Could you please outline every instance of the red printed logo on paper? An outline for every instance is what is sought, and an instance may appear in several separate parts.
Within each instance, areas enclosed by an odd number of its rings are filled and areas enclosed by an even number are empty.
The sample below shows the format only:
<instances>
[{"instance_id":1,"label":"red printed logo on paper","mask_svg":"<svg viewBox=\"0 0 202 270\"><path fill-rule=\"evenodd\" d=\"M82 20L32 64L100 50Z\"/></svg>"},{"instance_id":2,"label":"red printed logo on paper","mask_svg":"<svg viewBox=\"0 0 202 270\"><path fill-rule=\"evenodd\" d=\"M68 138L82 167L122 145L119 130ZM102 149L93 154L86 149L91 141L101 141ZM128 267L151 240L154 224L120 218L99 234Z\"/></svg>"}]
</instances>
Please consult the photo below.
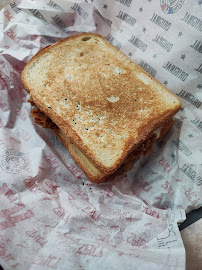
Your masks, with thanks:
<instances>
[{"instance_id":1,"label":"red printed logo on paper","mask_svg":"<svg viewBox=\"0 0 202 270\"><path fill-rule=\"evenodd\" d=\"M170 172L172 169L172 167L168 164L167 160L163 157L161 157L159 161L158 159L158 162L163 168L165 172L170 173Z\"/></svg>"},{"instance_id":2,"label":"red printed logo on paper","mask_svg":"<svg viewBox=\"0 0 202 270\"><path fill-rule=\"evenodd\" d=\"M178 11L182 6L185 0L160 0L161 8L164 13L168 14L172 14Z\"/></svg>"},{"instance_id":3,"label":"red printed logo on paper","mask_svg":"<svg viewBox=\"0 0 202 270\"><path fill-rule=\"evenodd\" d=\"M139 246L137 247L144 246L146 244L146 240L145 239L141 237L136 235L137 234L131 233L130 232L130 237L127 238L127 242L131 244L133 246Z\"/></svg>"},{"instance_id":4,"label":"red printed logo on paper","mask_svg":"<svg viewBox=\"0 0 202 270\"><path fill-rule=\"evenodd\" d=\"M99 247L92 245L88 244L84 244L84 245L80 247L77 251L77 253L81 254L82 255L86 255L96 257L102 257L103 253L103 248L99 246Z\"/></svg>"},{"instance_id":5,"label":"red printed logo on paper","mask_svg":"<svg viewBox=\"0 0 202 270\"><path fill-rule=\"evenodd\" d=\"M47 256L49 257L45 256L40 256L36 257L33 263L33 264L37 264L38 265L43 266L42 270L43 269L45 268L58 269L58 265L60 262L62 258L59 258L55 256L51 255Z\"/></svg>"},{"instance_id":6,"label":"red printed logo on paper","mask_svg":"<svg viewBox=\"0 0 202 270\"><path fill-rule=\"evenodd\" d=\"M5 171L8 173L15 174L23 172L28 170L30 166L30 161L26 155L26 154L14 149L8 149L4 151L3 151L0 156L0 167Z\"/></svg>"},{"instance_id":7,"label":"red printed logo on paper","mask_svg":"<svg viewBox=\"0 0 202 270\"><path fill-rule=\"evenodd\" d=\"M14 21L16 19L11 15L9 10L6 10L3 12L6 18L10 21Z\"/></svg>"},{"instance_id":8,"label":"red printed logo on paper","mask_svg":"<svg viewBox=\"0 0 202 270\"><path fill-rule=\"evenodd\" d=\"M101 215L100 211L96 211L94 207L93 206L91 207L92 206L88 206L81 211L85 212L87 214L93 219L97 222L98 221L99 221Z\"/></svg>"},{"instance_id":9,"label":"red printed logo on paper","mask_svg":"<svg viewBox=\"0 0 202 270\"><path fill-rule=\"evenodd\" d=\"M26 234L37 242L41 247L45 247L44 246L47 242L47 240L43 239L45 238L41 236L37 231L38 230L32 229L28 231L26 231Z\"/></svg>"},{"instance_id":10,"label":"red printed logo on paper","mask_svg":"<svg viewBox=\"0 0 202 270\"><path fill-rule=\"evenodd\" d=\"M190 187L189 189L185 191L185 195L192 204L193 206L197 205L195 204L199 202L197 201L200 201L200 197L194 192L193 191Z\"/></svg>"},{"instance_id":11,"label":"red printed logo on paper","mask_svg":"<svg viewBox=\"0 0 202 270\"><path fill-rule=\"evenodd\" d=\"M10 208L4 209L0 211L0 220L1 218L5 219L1 222L0 223L0 231L16 226L16 224L22 221L26 220L35 216L33 212L29 209L26 212L22 211L26 209L26 207L20 200L19 202ZM5 196L9 201L11 203L15 202L17 199L12 190L8 187L6 183L4 183L0 188L0 195L2 194L6 195ZM18 214L18 215L15 214L19 213Z\"/></svg>"},{"instance_id":12,"label":"red printed logo on paper","mask_svg":"<svg viewBox=\"0 0 202 270\"><path fill-rule=\"evenodd\" d=\"M27 219L31 218L35 216L33 212L30 209L28 210L24 213L17 215L15 215L16 213L21 211L21 210L25 208L25 205L22 203L20 202L14 206L10 208L6 209L0 211L0 218L4 218L5 220L1 222L0 223L0 231L16 226L16 224Z\"/></svg>"},{"instance_id":13,"label":"red printed logo on paper","mask_svg":"<svg viewBox=\"0 0 202 270\"><path fill-rule=\"evenodd\" d=\"M156 211L153 210L148 207L143 206L144 210L143 208L142 212L147 214L148 215L149 215L158 219L160 218L160 214Z\"/></svg>"},{"instance_id":14,"label":"red printed logo on paper","mask_svg":"<svg viewBox=\"0 0 202 270\"><path fill-rule=\"evenodd\" d=\"M168 190L168 193L171 197L174 193L174 190L173 190L171 185L167 180L165 183L160 186L163 187L167 192Z\"/></svg>"}]
</instances>

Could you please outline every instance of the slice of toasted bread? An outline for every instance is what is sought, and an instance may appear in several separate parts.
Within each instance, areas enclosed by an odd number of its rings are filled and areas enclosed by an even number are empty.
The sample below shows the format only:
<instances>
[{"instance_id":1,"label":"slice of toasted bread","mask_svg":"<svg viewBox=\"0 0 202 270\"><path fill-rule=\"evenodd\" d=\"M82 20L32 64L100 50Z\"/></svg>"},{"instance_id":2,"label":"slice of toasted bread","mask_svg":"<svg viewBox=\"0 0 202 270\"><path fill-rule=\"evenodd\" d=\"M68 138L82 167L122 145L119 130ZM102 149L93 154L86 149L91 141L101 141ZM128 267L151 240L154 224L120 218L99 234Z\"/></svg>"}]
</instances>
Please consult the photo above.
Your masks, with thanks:
<instances>
[{"instance_id":1,"label":"slice of toasted bread","mask_svg":"<svg viewBox=\"0 0 202 270\"><path fill-rule=\"evenodd\" d=\"M104 181L112 172L107 174L103 172L95 166L92 160L91 160L74 144L70 140L52 121L50 118L49 118L42 112L37 108L33 101L30 101L35 108L31 110L31 114L35 122L45 128L49 128L56 134L60 141L64 144L75 161L80 167L84 172L90 181L95 183L99 183ZM130 163L142 155L147 155L152 148L154 142L160 139L169 131L173 124L174 120L172 118L161 127L154 131L154 133L141 144L135 150L129 154L123 162L124 164L124 168L128 167L128 163L130 168L134 162Z\"/></svg>"},{"instance_id":2,"label":"slice of toasted bread","mask_svg":"<svg viewBox=\"0 0 202 270\"><path fill-rule=\"evenodd\" d=\"M35 122L45 128L49 128L56 134L60 141L64 144L75 161L80 167L84 172L90 181L95 183L99 183L104 181L111 173L107 174L98 169L93 162L93 161L88 158L77 146L73 144L67 136L58 128L56 124L53 123L51 119L47 117L44 113L39 110L34 102L30 100L30 101L34 107L31 111L31 114ZM160 139L169 131L173 124L174 121L171 117L171 120L165 123L165 125L161 127L154 131L154 133L141 144L134 151L129 154L123 162L124 164L124 168L128 167L127 163L130 163L130 168L132 164L131 162L138 158L142 155L147 155L151 149L154 142Z\"/></svg>"},{"instance_id":3,"label":"slice of toasted bread","mask_svg":"<svg viewBox=\"0 0 202 270\"><path fill-rule=\"evenodd\" d=\"M59 128L70 141L73 144L93 162L97 169L101 171L104 175L108 175L116 170L123 162L129 154L133 151L154 132L157 128L161 126L173 116L180 108L181 103L179 99L121 52L113 46L105 41L101 36L95 34L83 33L83 34L67 38L40 51L36 56L32 58L23 71L22 76L22 83L39 109L47 115Z\"/></svg>"}]
</instances>

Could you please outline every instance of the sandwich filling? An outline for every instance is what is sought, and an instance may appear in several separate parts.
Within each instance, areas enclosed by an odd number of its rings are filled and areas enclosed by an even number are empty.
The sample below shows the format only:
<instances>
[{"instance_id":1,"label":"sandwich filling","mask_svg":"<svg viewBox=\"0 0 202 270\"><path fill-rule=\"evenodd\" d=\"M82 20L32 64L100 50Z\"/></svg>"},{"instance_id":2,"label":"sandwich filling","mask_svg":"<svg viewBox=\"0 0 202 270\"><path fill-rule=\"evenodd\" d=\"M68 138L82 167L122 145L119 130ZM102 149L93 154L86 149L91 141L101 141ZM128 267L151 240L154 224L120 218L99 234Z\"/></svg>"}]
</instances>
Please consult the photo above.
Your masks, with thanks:
<instances>
[{"instance_id":1,"label":"sandwich filling","mask_svg":"<svg viewBox=\"0 0 202 270\"><path fill-rule=\"evenodd\" d=\"M102 176L103 174L103 178L106 178L106 176L110 175L103 172L95 166L92 160L75 145L53 121L38 108L36 106L33 101L29 101L35 108L31 110L31 114L37 124L41 125L42 127L51 129L68 149L71 155L76 156L77 161L84 171L86 170L90 171L93 175ZM139 158L142 155L147 155L152 148L153 143L158 140L162 137L169 131L173 124L173 120L172 118L168 121L162 126L157 129L143 142L133 151L129 154L123 162L124 163L126 163Z\"/></svg>"}]
</instances>

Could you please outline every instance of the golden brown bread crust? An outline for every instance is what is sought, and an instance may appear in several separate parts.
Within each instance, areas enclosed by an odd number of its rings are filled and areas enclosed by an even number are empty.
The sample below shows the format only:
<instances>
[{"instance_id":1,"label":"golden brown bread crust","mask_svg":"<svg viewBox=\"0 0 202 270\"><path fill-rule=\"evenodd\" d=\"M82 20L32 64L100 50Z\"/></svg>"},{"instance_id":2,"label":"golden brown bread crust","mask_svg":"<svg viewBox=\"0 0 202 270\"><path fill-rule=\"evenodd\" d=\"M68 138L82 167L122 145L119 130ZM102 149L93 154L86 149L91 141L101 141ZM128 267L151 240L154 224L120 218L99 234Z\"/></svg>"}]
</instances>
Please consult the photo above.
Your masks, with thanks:
<instances>
[{"instance_id":1,"label":"golden brown bread crust","mask_svg":"<svg viewBox=\"0 0 202 270\"><path fill-rule=\"evenodd\" d=\"M71 146L71 142L68 142L66 138L62 135L59 129L55 123L42 112L36 106L33 101L29 101L29 102L36 107L31 110L31 114L34 119L35 122L45 128L48 128L52 130L58 138L65 146L68 150L70 154L78 165L83 171L86 175L89 180L94 183L100 183L107 179L113 172L109 174L107 174L101 171L100 170L98 174L93 174L89 168L85 166L85 165L79 158L72 150ZM142 144L140 144L138 148L128 155L124 161L123 160L124 168L126 168L133 166L133 165L134 164L130 162L137 159L142 155L147 155L150 151L151 150L154 143L155 142L163 137L171 128L175 120L171 119L164 125L164 126L161 131L159 136L157 139L157 134L154 134L150 137L145 140ZM130 166L127 165L130 163ZM92 159L91 162L93 163ZM115 169L114 172L116 171Z\"/></svg>"},{"instance_id":2,"label":"golden brown bread crust","mask_svg":"<svg viewBox=\"0 0 202 270\"><path fill-rule=\"evenodd\" d=\"M108 173L107 175L103 172L99 170L99 174L93 174L90 169L86 166L85 165L80 159L74 152L71 147L71 143L70 143L63 137L59 131L59 130L56 129L52 131L55 133L58 138L64 145L68 150L70 154L74 160L76 164L80 167L87 177L89 181L94 182L92 183L97 183L97 184L102 182L107 179L108 175L109 177Z\"/></svg>"},{"instance_id":3,"label":"golden brown bread crust","mask_svg":"<svg viewBox=\"0 0 202 270\"><path fill-rule=\"evenodd\" d=\"M25 88L30 94L33 100L42 111L57 124L60 129L64 132L66 136L70 138L73 143L78 146L78 148L85 152L87 156L91 159L99 170L104 172L106 174L110 174L116 170L123 162L127 156L137 148L144 141L150 136L155 129L163 125L169 119L179 110L180 106L180 102L174 107L163 112L164 113L159 113L158 117L155 118L145 124L139 128L137 128L137 133L135 138L134 134L126 138L124 148L120 156L116 161L111 167L107 167L97 160L95 154L91 150L88 145L84 143L82 139L77 132L73 129L71 125L61 117L54 111L45 107L42 101L35 94L31 94L34 89L31 89L25 78L25 74L26 74L32 62L39 58L40 56L49 51L50 47L47 47L42 50L34 57L32 58L23 71L22 76L22 82ZM127 57L116 48L106 42L105 39L100 36L95 34L84 33L79 36L90 36L88 35L96 36L104 41L107 45L107 46L111 47L120 54L121 54ZM114 114L117 114L117 123L121 112L118 107L114 108L112 103L107 104L109 108ZM57 47L58 45L74 39L79 37L77 36L73 36L60 41L53 45L51 45L51 48ZM132 109L128 113L124 113L126 118L131 119L132 115ZM146 74L146 73L143 69L136 65L136 69L141 73ZM160 85L153 77L152 81ZM127 59L128 63L132 63L130 59ZM135 124L135 119L130 125ZM138 117L137 122L141 120ZM174 94L168 93L172 96ZM134 119L135 117L138 115L134 115ZM144 119L142 121L144 124ZM166 88L162 86L164 89ZM141 94L144 97L145 96ZM116 113L113 112L116 111Z\"/></svg>"}]
</instances>

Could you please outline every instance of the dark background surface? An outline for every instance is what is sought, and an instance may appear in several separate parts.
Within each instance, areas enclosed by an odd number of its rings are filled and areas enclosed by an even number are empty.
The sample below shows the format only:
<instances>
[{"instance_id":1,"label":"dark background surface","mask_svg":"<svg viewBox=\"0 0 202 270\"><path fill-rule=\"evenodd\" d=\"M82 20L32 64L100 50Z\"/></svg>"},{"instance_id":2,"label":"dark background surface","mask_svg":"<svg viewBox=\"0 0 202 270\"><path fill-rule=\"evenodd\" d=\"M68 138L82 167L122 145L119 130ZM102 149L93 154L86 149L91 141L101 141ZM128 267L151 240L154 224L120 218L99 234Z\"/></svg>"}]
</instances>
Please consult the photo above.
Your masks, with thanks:
<instances>
[{"instance_id":1,"label":"dark background surface","mask_svg":"<svg viewBox=\"0 0 202 270\"><path fill-rule=\"evenodd\" d=\"M199 207L201 208L192 211L185 216L187 217L186 220L182 223L180 224L179 229L180 231L184 229L195 222L201 218L202 218L202 207Z\"/></svg>"}]
</instances>

